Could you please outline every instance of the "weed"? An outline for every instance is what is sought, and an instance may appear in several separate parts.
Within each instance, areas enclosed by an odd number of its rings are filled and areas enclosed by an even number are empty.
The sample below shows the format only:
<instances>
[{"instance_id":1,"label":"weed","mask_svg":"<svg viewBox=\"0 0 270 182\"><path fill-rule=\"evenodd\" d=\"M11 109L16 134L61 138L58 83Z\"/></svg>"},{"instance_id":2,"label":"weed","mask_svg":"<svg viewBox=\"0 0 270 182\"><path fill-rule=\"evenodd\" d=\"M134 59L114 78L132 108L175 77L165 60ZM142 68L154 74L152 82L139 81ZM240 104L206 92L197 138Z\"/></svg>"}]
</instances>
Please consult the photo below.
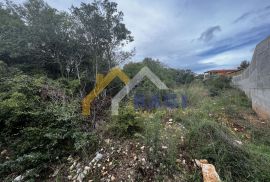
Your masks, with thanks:
<instances>
[{"instance_id":1,"label":"weed","mask_svg":"<svg viewBox=\"0 0 270 182\"><path fill-rule=\"evenodd\" d=\"M250 168L251 163L250 160L250 156L243 147L238 145L234 142L236 138L229 130L216 123L212 122L206 122L194 127L188 135L188 146L194 158L205 159L214 164L222 178L226 181L240 181L246 178L248 180L252 179L252 177L247 177L254 172Z\"/></svg>"},{"instance_id":2,"label":"weed","mask_svg":"<svg viewBox=\"0 0 270 182\"><path fill-rule=\"evenodd\" d=\"M108 132L118 137L130 137L137 133L138 133L142 132L144 128L144 124L143 120L140 116L138 112L135 112L133 107L129 105L128 105L125 107L120 108L120 111L118 116L113 116L111 121L108 126Z\"/></svg>"}]
</instances>

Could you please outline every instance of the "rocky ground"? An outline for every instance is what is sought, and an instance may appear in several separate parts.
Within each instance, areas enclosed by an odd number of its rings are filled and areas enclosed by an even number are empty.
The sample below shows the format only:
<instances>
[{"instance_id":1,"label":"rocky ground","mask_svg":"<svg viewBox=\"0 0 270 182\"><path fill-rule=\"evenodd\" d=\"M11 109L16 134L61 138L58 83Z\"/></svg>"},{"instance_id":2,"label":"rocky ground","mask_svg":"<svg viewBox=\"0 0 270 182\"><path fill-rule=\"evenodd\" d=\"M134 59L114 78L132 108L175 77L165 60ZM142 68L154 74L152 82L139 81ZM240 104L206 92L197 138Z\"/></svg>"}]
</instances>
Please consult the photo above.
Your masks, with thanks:
<instances>
[{"instance_id":1,"label":"rocky ground","mask_svg":"<svg viewBox=\"0 0 270 182\"><path fill-rule=\"evenodd\" d=\"M150 160L148 155L153 149L147 146L142 142L138 139L115 139L105 138L102 143L103 145L93 158L92 160L87 160L79 158L74 156L70 156L67 160L69 167L67 171L68 175L68 180L87 181L130 181L154 181L160 178L166 181L183 181L183 173L186 173L190 167L190 164L187 164L187 161L183 155L184 154L179 153L178 157L175 161L179 167L179 168L183 169L182 173L176 173L172 175L167 175L162 172L166 170L166 166L162 162L154 161L154 162ZM173 124L172 119L164 124L164 127L174 129L181 127L177 124ZM166 158L166 153L168 148L165 143L161 147L158 153ZM183 142L184 138L178 142Z\"/></svg>"}]
</instances>

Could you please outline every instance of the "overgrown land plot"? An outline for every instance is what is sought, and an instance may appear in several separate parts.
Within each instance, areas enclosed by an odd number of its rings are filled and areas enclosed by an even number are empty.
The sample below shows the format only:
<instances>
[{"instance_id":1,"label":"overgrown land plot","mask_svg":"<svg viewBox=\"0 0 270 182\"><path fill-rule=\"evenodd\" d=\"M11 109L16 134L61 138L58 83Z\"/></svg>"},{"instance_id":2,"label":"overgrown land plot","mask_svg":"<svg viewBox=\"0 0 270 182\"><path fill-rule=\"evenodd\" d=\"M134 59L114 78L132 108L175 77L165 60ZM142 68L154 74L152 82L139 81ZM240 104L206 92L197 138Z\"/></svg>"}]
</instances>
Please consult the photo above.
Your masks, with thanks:
<instances>
[{"instance_id":1,"label":"overgrown land plot","mask_svg":"<svg viewBox=\"0 0 270 182\"><path fill-rule=\"evenodd\" d=\"M79 108L80 101L75 99L73 95L76 89L74 82L61 79L57 80L52 80L44 76L28 76L16 68L8 67L3 63L0 64L9 70L1 75L0 97L1 139L1 158L0 171L1 181L10 181L19 176L25 180L70 181L74 179L101 181L202 181L201 172L194 163L194 159L207 159L209 163L214 164L218 173L223 181L269 181L270 177L270 132L269 122L262 120L252 111L250 102L242 92L230 87L230 80L223 78L215 78L207 81L195 80L189 84L175 87L174 92L179 95L185 94L188 98L186 110L180 108L169 110L163 108L149 111L135 110L131 101L127 100L122 103L119 115L113 117L108 114L102 120L98 122L95 129L82 117ZM62 96L67 97L63 103Z\"/></svg>"},{"instance_id":2,"label":"overgrown land plot","mask_svg":"<svg viewBox=\"0 0 270 182\"><path fill-rule=\"evenodd\" d=\"M124 23L124 13L118 10L117 3L106 0L99 0L70 7L68 11L55 9L43 0L26 0L21 4L7 0L0 2L0 182L35 181L78 181L101 182L110 181L166 181L186 182L203 180L201 169L195 164L194 159L205 160L214 165L222 181L229 182L270 182L270 122L259 118L252 110L250 101L243 92L231 87L230 79L225 77L214 77L204 81L201 75L195 78L195 73L188 69L171 68L152 58L145 58L140 62L127 62L134 54L136 50L128 50L123 47L133 41L134 37ZM89 117L82 116L82 100L111 69L123 64L123 71L131 80L145 65L163 82L171 89L161 92L148 80L143 81L121 102L118 116L111 116L111 100L125 85L115 78L91 104L91 113ZM163 96L172 93L176 94L179 107L169 109L164 107L154 108L136 108L134 102L135 95L142 95L149 101L153 95ZM248 62L243 61L238 71L248 67ZM206 30L214 33L221 28L217 26ZM208 39L204 31L200 39ZM156 46L143 45L143 49ZM241 33L246 36L242 40L246 40L247 33ZM253 29L246 31L254 34ZM144 27L139 23L136 27ZM155 32L160 29L152 28ZM231 47L240 48L232 44Z\"/></svg>"}]
</instances>

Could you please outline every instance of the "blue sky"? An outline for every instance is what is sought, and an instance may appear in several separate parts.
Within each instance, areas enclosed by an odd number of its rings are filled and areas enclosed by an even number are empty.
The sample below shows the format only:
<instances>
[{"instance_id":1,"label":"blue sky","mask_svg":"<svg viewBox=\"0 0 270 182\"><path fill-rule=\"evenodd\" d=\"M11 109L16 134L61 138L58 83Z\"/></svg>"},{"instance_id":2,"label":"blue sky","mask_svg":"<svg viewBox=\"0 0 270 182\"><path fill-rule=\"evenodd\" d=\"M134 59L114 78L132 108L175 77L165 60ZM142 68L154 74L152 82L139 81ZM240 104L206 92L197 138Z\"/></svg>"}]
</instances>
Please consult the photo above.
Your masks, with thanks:
<instances>
[{"instance_id":1,"label":"blue sky","mask_svg":"<svg viewBox=\"0 0 270 182\"><path fill-rule=\"evenodd\" d=\"M124 22L134 37L135 41L124 48L128 50L136 47L136 54L131 61L139 61L146 57L150 57L158 59L167 65L176 68L189 68L196 72L201 72L212 69L217 69L236 68L242 60L251 60L254 49L257 43L270 35L270 0L165 0L114 0L118 5L118 9L124 12ZM72 4L77 6L82 2L91 2L91 0L46 0L47 3L60 10L67 10ZM24 0L16 0L13 2L21 2Z\"/></svg>"}]
</instances>

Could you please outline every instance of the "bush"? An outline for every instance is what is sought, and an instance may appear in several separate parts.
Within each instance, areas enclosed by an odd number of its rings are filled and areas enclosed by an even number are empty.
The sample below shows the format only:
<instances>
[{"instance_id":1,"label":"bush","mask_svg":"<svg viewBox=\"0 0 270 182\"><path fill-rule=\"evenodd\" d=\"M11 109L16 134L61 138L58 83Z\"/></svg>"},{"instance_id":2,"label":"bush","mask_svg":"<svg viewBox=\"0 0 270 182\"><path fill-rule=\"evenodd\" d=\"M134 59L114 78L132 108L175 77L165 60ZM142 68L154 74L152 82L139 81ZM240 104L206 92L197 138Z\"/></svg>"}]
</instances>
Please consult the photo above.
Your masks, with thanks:
<instances>
[{"instance_id":1,"label":"bush","mask_svg":"<svg viewBox=\"0 0 270 182\"><path fill-rule=\"evenodd\" d=\"M134 108L130 106L125 106L127 107L121 107L119 110L119 115L117 116L113 116L111 123L110 122L108 128L108 132L109 132L118 137L130 137L137 133L143 132L144 124L143 120L137 112L135 112Z\"/></svg>"},{"instance_id":2,"label":"bush","mask_svg":"<svg viewBox=\"0 0 270 182\"><path fill-rule=\"evenodd\" d=\"M217 76L219 77L214 77L209 79L205 81L205 83L209 89L210 95L211 96L216 96L220 95L220 92L225 89L231 88L231 78L223 76Z\"/></svg>"},{"instance_id":3,"label":"bush","mask_svg":"<svg viewBox=\"0 0 270 182\"><path fill-rule=\"evenodd\" d=\"M153 117L149 118L146 119L145 124L145 130L143 134L145 139L145 144L150 148L147 151L148 158L155 167L160 169L160 174L163 175L169 175L174 174L175 170L179 170L179 166L177 165L176 160L179 156L179 150L181 138L184 132L177 127L168 127L164 126L161 122L161 117L162 113L157 112ZM163 146L167 148L164 150Z\"/></svg>"},{"instance_id":4,"label":"bush","mask_svg":"<svg viewBox=\"0 0 270 182\"><path fill-rule=\"evenodd\" d=\"M188 106L196 106L200 105L203 101L202 97L203 98L206 97L208 95L208 91L204 86L203 84L199 82L200 83L194 83L189 85L186 91L185 92L187 93L185 93L188 99Z\"/></svg>"},{"instance_id":5,"label":"bush","mask_svg":"<svg viewBox=\"0 0 270 182\"><path fill-rule=\"evenodd\" d=\"M221 177L225 181L269 181L269 176L267 173L263 173L264 170L257 169L258 164L254 165L259 158L251 154L248 149L243 146L241 146L235 142L236 138L229 130L222 126L216 123L212 122L203 122L196 126L192 129L188 136L188 146L193 158L200 159L207 159L210 163L214 164L217 170Z\"/></svg>"},{"instance_id":6,"label":"bush","mask_svg":"<svg viewBox=\"0 0 270 182\"><path fill-rule=\"evenodd\" d=\"M3 75L1 74L6 74L8 70L8 67L6 63L0 60L0 74Z\"/></svg>"},{"instance_id":7,"label":"bush","mask_svg":"<svg viewBox=\"0 0 270 182\"><path fill-rule=\"evenodd\" d=\"M25 75L19 71L7 74L1 77L0 94L0 135L1 149L7 149L9 158L0 158L0 180L4 180L9 174L17 175L22 174L27 174L28 178L42 178L39 174L51 173L51 166L62 161L69 155L76 153L80 154L82 150L86 148L90 152L95 152L97 144L97 138L95 133L91 132L87 124L80 115L80 102L76 98L72 98L71 95L64 93L69 93L65 86L58 82L41 77L37 78Z\"/></svg>"}]
</instances>

